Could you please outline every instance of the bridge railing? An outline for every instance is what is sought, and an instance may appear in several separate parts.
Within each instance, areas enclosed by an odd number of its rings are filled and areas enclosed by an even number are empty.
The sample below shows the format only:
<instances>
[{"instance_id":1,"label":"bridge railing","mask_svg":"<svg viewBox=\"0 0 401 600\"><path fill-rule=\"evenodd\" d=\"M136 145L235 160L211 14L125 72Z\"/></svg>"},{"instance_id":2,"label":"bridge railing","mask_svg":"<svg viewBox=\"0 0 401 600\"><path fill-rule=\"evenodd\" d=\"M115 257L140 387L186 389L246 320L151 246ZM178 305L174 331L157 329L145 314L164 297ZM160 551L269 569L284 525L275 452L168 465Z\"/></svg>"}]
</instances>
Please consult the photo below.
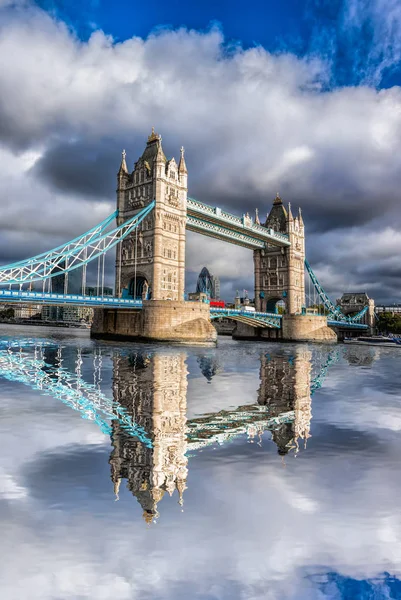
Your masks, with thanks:
<instances>
[{"instance_id":1,"label":"bridge railing","mask_svg":"<svg viewBox=\"0 0 401 600\"><path fill-rule=\"evenodd\" d=\"M42 303L88 305L108 305L133 307L142 308L142 300L136 299L127 299L110 296L105 296L95 295L91 296L76 294L61 294L46 292L41 292L5 290L0 289L0 302L8 301L12 303L19 302L29 302L41 304Z\"/></svg>"},{"instance_id":2,"label":"bridge railing","mask_svg":"<svg viewBox=\"0 0 401 600\"><path fill-rule=\"evenodd\" d=\"M276 238L286 242L288 242L288 236L284 234L276 232L272 229L268 229L256 223L251 220L251 224L249 225L245 223L243 218L229 213L217 207L213 207L205 204L193 198L187 198L187 207L190 208L206 215L212 215L219 220L222 220L230 224L234 224L238 227L252 231L257 232L263 236Z\"/></svg>"},{"instance_id":3,"label":"bridge railing","mask_svg":"<svg viewBox=\"0 0 401 600\"><path fill-rule=\"evenodd\" d=\"M243 315L250 317L254 316L271 317L282 319L282 315L277 313L273 313L253 311L246 311L238 309L211 307L209 312L218 313L227 313Z\"/></svg>"}]
</instances>

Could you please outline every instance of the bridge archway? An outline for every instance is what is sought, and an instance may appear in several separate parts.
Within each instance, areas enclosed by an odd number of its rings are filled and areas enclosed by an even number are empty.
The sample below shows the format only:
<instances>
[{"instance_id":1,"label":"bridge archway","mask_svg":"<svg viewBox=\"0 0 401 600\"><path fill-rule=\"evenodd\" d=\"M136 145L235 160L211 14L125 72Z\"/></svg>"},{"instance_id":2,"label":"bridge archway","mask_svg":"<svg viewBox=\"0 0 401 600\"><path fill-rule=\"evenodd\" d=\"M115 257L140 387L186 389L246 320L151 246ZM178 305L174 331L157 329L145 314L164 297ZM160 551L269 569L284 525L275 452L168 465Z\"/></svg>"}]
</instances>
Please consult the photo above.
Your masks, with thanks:
<instances>
[{"instance_id":1,"label":"bridge archway","mask_svg":"<svg viewBox=\"0 0 401 600\"><path fill-rule=\"evenodd\" d=\"M150 296L150 288L146 277L139 273L137 276L131 279L128 287L128 291L129 297L136 299L143 299L144 292L146 292L147 300Z\"/></svg>"},{"instance_id":2,"label":"bridge archway","mask_svg":"<svg viewBox=\"0 0 401 600\"><path fill-rule=\"evenodd\" d=\"M265 302L265 312L272 313L278 313L282 314L286 312L286 304L282 297L278 296L274 297L272 297L267 299Z\"/></svg>"}]
</instances>

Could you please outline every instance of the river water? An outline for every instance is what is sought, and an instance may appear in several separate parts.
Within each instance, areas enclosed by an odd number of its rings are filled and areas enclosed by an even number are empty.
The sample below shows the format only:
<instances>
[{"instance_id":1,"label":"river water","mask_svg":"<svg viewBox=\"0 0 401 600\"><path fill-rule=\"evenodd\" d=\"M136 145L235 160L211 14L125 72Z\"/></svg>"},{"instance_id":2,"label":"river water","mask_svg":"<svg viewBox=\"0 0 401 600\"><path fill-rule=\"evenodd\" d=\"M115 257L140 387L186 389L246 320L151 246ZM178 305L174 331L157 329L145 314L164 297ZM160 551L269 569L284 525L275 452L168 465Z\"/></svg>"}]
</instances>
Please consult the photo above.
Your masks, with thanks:
<instances>
[{"instance_id":1,"label":"river water","mask_svg":"<svg viewBox=\"0 0 401 600\"><path fill-rule=\"evenodd\" d=\"M213 599L308 599L401 598L401 435L401 350L339 345L335 347L242 342L220 337L217 349L93 342L82 332L12 327L0 329L1 450L0 455L0 596L1 600L121 599L162 600Z\"/></svg>"}]
</instances>

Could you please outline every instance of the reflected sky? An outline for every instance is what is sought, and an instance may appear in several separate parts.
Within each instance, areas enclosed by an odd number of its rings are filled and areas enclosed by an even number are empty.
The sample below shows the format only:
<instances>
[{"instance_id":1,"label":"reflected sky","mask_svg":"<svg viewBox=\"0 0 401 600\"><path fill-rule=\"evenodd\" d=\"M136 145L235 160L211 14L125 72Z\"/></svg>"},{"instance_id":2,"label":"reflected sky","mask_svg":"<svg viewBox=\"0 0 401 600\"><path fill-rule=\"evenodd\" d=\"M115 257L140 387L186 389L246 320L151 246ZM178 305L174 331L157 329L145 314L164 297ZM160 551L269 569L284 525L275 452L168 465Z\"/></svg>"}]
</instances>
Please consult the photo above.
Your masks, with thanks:
<instances>
[{"instance_id":1,"label":"reflected sky","mask_svg":"<svg viewBox=\"0 0 401 600\"><path fill-rule=\"evenodd\" d=\"M1 530L0 597L6 599L114 598L169 599L246 599L400 598L401 537L399 456L401 420L399 350L349 346L327 347L323 346L234 342L224 337L216 349L186 348L94 342L84 337L14 329L0 335L0 526ZM54 392L54 386L70 388L70 404ZM38 373L44 373L53 384L38 390ZM147 434L149 445L135 435L134 426ZM93 415L99 413L110 428L107 433Z\"/></svg>"}]
</instances>

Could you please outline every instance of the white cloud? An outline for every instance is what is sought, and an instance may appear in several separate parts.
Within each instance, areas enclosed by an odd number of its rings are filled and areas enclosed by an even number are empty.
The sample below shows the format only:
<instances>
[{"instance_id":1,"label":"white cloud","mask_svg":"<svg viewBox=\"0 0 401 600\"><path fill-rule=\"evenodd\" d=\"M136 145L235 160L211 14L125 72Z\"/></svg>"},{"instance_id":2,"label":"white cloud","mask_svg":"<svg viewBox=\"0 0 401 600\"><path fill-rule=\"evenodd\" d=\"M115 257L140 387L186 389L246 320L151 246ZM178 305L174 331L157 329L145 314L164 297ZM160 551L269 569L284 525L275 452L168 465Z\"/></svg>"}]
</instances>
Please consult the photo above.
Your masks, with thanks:
<instances>
[{"instance_id":1,"label":"white cloud","mask_svg":"<svg viewBox=\"0 0 401 600\"><path fill-rule=\"evenodd\" d=\"M127 147L129 166L137 159L152 124L162 133L167 154L177 154L181 143L187 148L190 193L211 204L222 205L240 214L258 207L261 215L268 211L277 190L295 206L302 203L307 230L308 252L329 261L335 256L337 247L352 241L362 245L375 229L375 248L383 255L385 246L378 244L390 222L398 236L401 141L401 91L398 87L382 90L361 86L327 90L331 74L328 63L316 56L300 59L290 53L272 54L261 48L228 48L218 27L204 33L188 30L164 30L145 39L134 37L118 44L100 31L95 31L86 43L77 39L64 25L33 6L23 11L6 11L0 31L0 135L4 164L0 163L2 223L12 231L0 251L3 261L42 249L76 234L104 216L114 204L115 173L118 167L119 148ZM224 287L227 294L237 287L249 287L252 280L252 256L228 245L224 251L212 241L188 235L188 268L192 276L206 263L214 273L234 280ZM367 262L366 255L353 249L341 265L334 259L331 278L322 284L336 290L367 285L373 292L375 281L360 272L360 265ZM383 296L398 296L397 283L387 280ZM362 13L350 5L346 20L357 23ZM392 4L391 22L398 27L398 12ZM28 171L29 157L37 157L34 166ZM336 230L329 238L321 230ZM99 150L98 162L91 160Z\"/></svg>"}]
</instances>

